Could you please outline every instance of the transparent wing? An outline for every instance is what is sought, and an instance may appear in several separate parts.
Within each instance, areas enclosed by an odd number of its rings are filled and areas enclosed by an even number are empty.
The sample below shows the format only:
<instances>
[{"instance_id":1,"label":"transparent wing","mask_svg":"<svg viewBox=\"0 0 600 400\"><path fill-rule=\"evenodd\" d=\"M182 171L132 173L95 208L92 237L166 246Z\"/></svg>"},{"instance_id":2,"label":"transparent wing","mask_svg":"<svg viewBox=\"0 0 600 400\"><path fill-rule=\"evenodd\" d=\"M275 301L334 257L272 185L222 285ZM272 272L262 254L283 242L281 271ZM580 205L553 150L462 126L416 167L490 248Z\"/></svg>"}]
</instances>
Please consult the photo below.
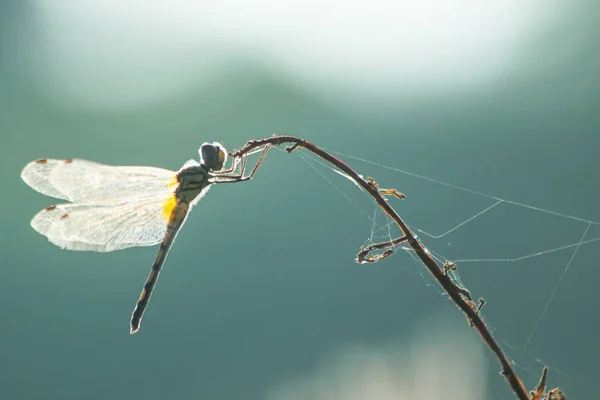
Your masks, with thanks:
<instances>
[{"instance_id":1,"label":"transparent wing","mask_svg":"<svg viewBox=\"0 0 600 400\"><path fill-rule=\"evenodd\" d=\"M32 162L25 166L21 174L22 179L31 187L39 192L52 197L79 203L102 204L110 204L120 199L153 197L161 193L171 192L177 184L176 172L160 168L132 166L112 166L80 159L68 160L44 159Z\"/></svg>"},{"instance_id":2,"label":"transparent wing","mask_svg":"<svg viewBox=\"0 0 600 400\"><path fill-rule=\"evenodd\" d=\"M131 247L155 245L161 243L165 234L170 214L176 204L174 194L169 196L157 196L150 198L106 205L96 204L63 204L49 207L39 212L31 222L32 227L37 231L48 238L50 242L62 248L72 250L107 252Z\"/></svg>"}]
</instances>

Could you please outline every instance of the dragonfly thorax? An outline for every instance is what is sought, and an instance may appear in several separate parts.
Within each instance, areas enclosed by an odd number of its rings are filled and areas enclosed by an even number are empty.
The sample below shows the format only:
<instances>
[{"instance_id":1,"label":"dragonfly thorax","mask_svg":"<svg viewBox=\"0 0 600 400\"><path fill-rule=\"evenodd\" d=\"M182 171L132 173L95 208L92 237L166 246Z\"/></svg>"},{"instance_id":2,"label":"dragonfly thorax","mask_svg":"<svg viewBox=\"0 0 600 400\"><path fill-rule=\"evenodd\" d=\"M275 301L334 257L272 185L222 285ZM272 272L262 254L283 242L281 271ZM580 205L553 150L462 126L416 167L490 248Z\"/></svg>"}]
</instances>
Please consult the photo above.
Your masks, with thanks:
<instances>
[{"instance_id":1,"label":"dragonfly thorax","mask_svg":"<svg viewBox=\"0 0 600 400\"><path fill-rule=\"evenodd\" d=\"M226 161L227 157L227 152L224 147L220 143L216 142L210 143L206 142L201 146L199 150L200 160L201 164L205 166L210 170L218 171L222 169Z\"/></svg>"},{"instance_id":2,"label":"dragonfly thorax","mask_svg":"<svg viewBox=\"0 0 600 400\"><path fill-rule=\"evenodd\" d=\"M179 183L176 195L178 199L188 203L193 202L204 189L210 185L209 180L209 172L207 168L203 163L199 165L193 165L182 168L177 175L177 179Z\"/></svg>"}]
</instances>

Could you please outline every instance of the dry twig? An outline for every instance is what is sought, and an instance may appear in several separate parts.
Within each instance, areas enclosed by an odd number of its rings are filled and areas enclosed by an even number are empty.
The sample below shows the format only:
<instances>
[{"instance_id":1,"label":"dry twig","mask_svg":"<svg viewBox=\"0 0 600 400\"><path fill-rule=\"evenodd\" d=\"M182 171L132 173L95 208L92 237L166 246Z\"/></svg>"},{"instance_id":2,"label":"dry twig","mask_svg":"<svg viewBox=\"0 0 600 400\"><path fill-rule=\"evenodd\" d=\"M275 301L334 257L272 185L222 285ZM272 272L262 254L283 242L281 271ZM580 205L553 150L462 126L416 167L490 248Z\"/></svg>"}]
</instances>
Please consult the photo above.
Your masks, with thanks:
<instances>
[{"instance_id":1,"label":"dry twig","mask_svg":"<svg viewBox=\"0 0 600 400\"><path fill-rule=\"evenodd\" d=\"M507 357L494 338L480 314L484 302L481 300L477 308L468 291L454 282L448 271L457 267L452 263L448 262L442 266L438 265L427 249L420 242L382 195L393 195L400 199L404 198L403 194L393 189L380 189L375 181L371 178L365 179L345 163L312 143L292 136L275 136L258 140L251 140L241 148L231 153L231 157L240 157L260 147L277 146L288 143L292 145L285 149L289 153L301 147L315 154L335 167L345 174L373 198L381 209L393 220L403 233L401 237L392 240L371 245L366 248L361 248L355 260L360 263L376 262L387 257L393 253L393 247L400 243L407 243L436 280L456 305L466 316L471 325L476 329L486 344L495 355L502 368L501 372L513 391L520 400L540 400L545 390L547 368L545 368L540 382L531 397L513 368ZM547 393L547 399L564 399L564 395L556 389ZM380 251L386 249L382 254L370 255L373 251Z\"/></svg>"}]
</instances>

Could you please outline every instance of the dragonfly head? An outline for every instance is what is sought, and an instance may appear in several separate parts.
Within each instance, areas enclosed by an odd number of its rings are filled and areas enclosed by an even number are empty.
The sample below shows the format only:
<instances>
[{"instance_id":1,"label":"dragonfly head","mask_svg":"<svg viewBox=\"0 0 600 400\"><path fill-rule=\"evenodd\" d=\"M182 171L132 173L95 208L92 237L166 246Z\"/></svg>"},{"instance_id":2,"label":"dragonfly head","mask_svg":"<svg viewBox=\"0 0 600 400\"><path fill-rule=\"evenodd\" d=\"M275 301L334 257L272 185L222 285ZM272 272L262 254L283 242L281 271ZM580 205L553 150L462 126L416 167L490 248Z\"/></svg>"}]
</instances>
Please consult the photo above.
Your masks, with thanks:
<instances>
[{"instance_id":1,"label":"dragonfly head","mask_svg":"<svg viewBox=\"0 0 600 400\"><path fill-rule=\"evenodd\" d=\"M222 169L227 159L227 151L221 144L216 142L211 143L207 143L202 144L199 150L200 162L211 170L218 171Z\"/></svg>"}]
</instances>

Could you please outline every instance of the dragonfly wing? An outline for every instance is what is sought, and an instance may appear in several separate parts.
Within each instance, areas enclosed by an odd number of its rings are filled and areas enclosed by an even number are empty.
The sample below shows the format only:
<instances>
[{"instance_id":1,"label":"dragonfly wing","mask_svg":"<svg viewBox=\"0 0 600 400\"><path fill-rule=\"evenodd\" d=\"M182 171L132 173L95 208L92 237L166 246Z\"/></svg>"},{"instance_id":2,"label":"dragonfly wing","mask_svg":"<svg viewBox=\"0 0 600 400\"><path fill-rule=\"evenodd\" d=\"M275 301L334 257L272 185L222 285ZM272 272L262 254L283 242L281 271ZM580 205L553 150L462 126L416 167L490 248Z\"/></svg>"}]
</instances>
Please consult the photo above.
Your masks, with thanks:
<instances>
[{"instance_id":1,"label":"dragonfly wing","mask_svg":"<svg viewBox=\"0 0 600 400\"><path fill-rule=\"evenodd\" d=\"M160 168L132 166L113 166L80 159L68 160L44 159L29 163L23 170L21 174L22 179L31 187L41 193L53 197L79 203L102 204L108 204L120 199L154 197L158 193L164 192L177 186L176 172Z\"/></svg>"},{"instance_id":2,"label":"dragonfly wing","mask_svg":"<svg viewBox=\"0 0 600 400\"><path fill-rule=\"evenodd\" d=\"M62 248L72 250L107 252L131 247L155 245L161 243L166 231L170 214L176 203L175 196L172 192L168 195L161 196L140 200L140 199L105 205L99 204L62 204L46 208L38 213L31 222L32 227L37 231L48 238L50 242Z\"/></svg>"}]
</instances>

